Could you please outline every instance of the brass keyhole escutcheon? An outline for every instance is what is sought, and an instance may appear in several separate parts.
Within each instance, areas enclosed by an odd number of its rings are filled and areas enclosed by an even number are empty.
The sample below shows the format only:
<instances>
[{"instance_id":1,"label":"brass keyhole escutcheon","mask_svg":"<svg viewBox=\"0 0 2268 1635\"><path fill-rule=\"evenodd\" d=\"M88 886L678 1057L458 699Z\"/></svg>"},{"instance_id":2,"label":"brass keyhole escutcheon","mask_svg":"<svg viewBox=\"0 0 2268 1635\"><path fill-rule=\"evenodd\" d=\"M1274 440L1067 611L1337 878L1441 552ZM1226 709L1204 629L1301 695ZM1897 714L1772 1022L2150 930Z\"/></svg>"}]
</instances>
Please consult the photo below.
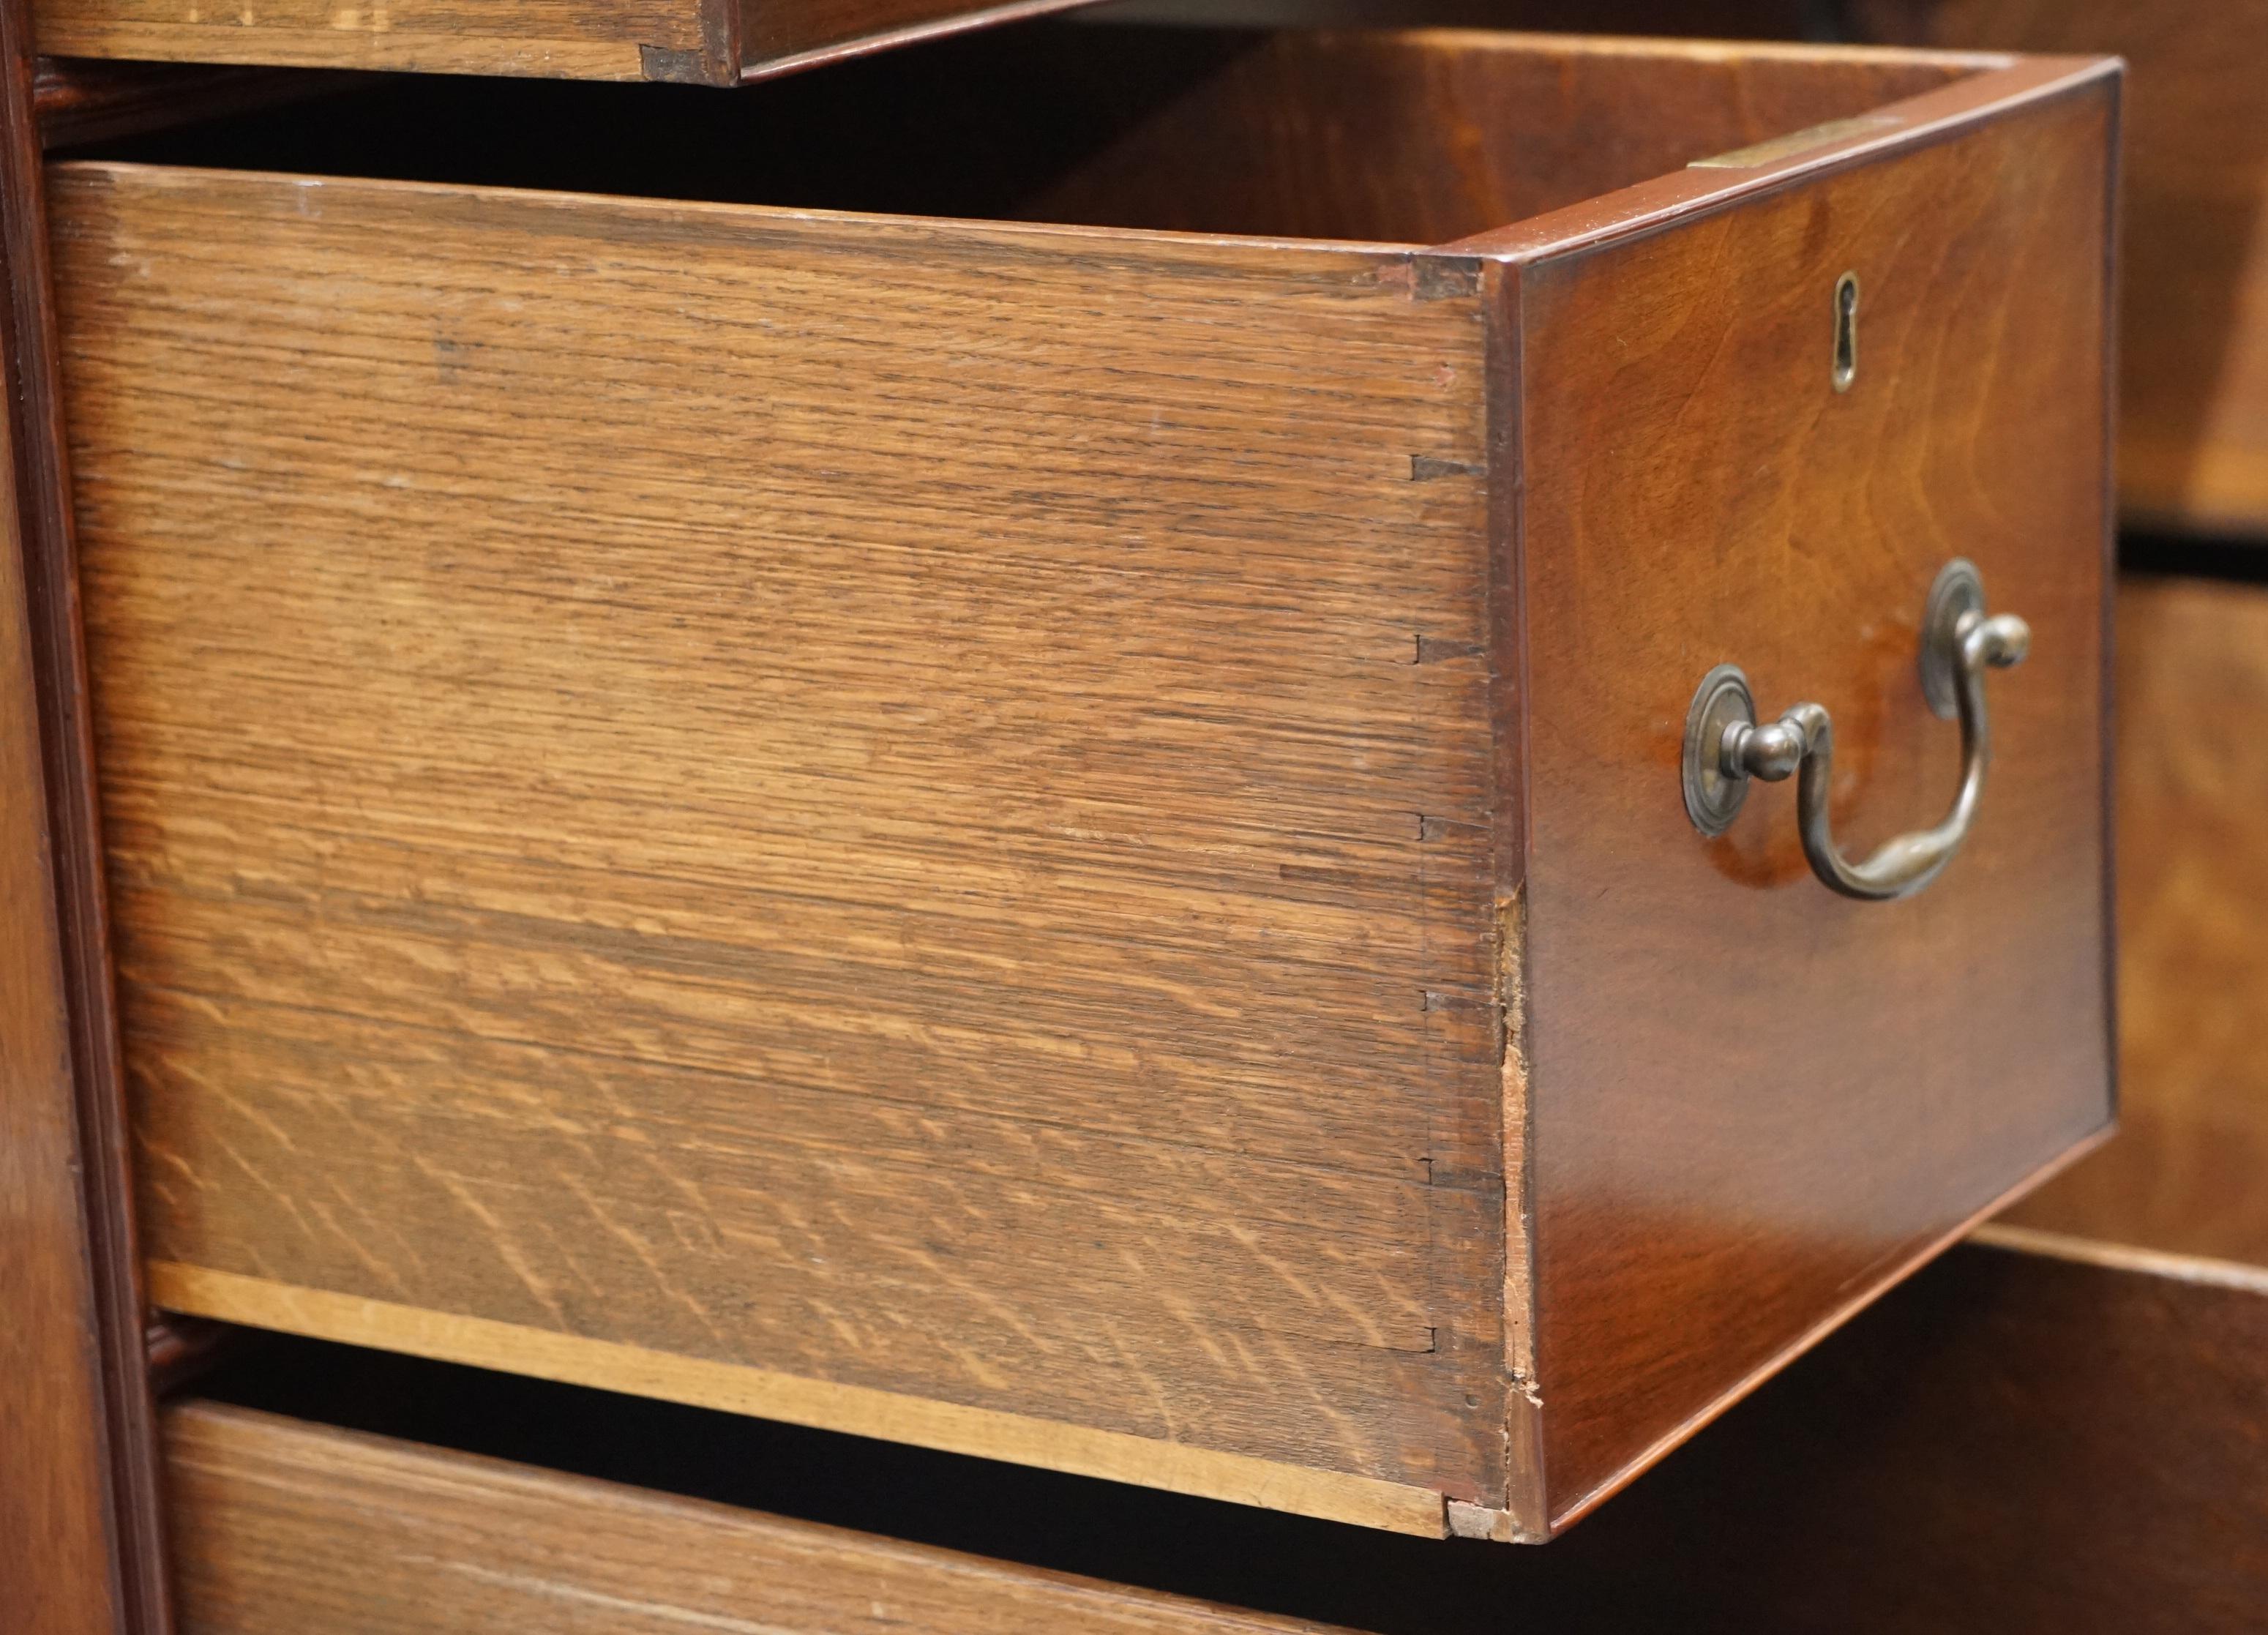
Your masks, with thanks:
<instances>
[{"instance_id":1,"label":"brass keyhole escutcheon","mask_svg":"<svg viewBox=\"0 0 2268 1635\"><path fill-rule=\"evenodd\" d=\"M1836 393L1849 392L1855 379L1857 365L1856 318L1859 302L1859 285L1856 271L1846 271L1837 283L1834 294L1835 320L1832 380Z\"/></svg>"}]
</instances>

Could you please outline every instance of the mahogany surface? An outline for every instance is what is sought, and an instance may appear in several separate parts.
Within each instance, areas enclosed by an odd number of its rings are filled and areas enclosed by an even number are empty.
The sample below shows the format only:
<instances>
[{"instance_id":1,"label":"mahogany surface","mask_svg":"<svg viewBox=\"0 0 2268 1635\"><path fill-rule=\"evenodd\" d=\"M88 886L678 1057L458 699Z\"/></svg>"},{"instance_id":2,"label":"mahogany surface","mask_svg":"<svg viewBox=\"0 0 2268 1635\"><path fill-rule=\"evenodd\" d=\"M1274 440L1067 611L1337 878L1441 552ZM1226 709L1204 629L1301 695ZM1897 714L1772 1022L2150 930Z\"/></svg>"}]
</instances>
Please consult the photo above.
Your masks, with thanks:
<instances>
[{"instance_id":1,"label":"mahogany surface","mask_svg":"<svg viewBox=\"0 0 2268 1635\"><path fill-rule=\"evenodd\" d=\"M1125 135L1199 169L1226 151L1314 188L1277 232L1340 225L1340 241L1143 232L1175 202L1127 186L1108 227L902 217L585 193L85 161L54 172L114 902L158 1299L176 1309L1403 1529L1537 1538L1568 1522L2000 1199L2088 1140L2107 1118L2100 727L2110 66L1820 56L1822 92L1774 105L1849 114L1868 85L1921 93L1744 161L1643 178L1666 152L1703 158L1802 56L1448 34L1256 45L1073 156L1107 167ZM1993 686L2002 755L1973 851L1916 903L1849 908L1805 876L1773 791L1714 848L1684 824L1675 765L1685 699L1712 662L1746 661L1778 706L1815 689L1837 709L1857 837L1934 818L1956 752L1913 688L1913 619L1935 567L1964 554L2040 633L2033 664ZM1488 216L1565 150L1529 139L1466 193L1405 209L1347 151L1308 169L1264 128L1403 85L1405 166L1457 139L1440 99L1518 131L1511 85L1559 84L1611 130L1611 79L1683 87L1692 128L1582 174L1637 184L1507 226ZM1876 270L1859 387L1829 387L1828 298L1853 258ZM1366 237L1402 225L1476 235L1438 250ZM966 180L948 147L899 181Z\"/></svg>"},{"instance_id":2,"label":"mahogany surface","mask_svg":"<svg viewBox=\"0 0 2268 1635\"><path fill-rule=\"evenodd\" d=\"M116 1630L158 1635L167 1625L140 1287L132 1220L78 632L71 519L51 299L43 179L27 15L18 0L0 6L0 891L9 933L0 943L0 1629L37 1632Z\"/></svg>"},{"instance_id":3,"label":"mahogany surface","mask_svg":"<svg viewBox=\"0 0 2268 1635\"><path fill-rule=\"evenodd\" d=\"M1198 1466L1240 1493L1439 1531L1441 1498L1501 1488L1500 1189L1483 664L1485 412L1477 296L1416 299L1403 252L1158 240L378 183L66 164L55 172L110 858L150 1250L168 1306L402 1344L423 1311L462 1320L416 1343L586 1377L632 1368L660 1388L795 1416L811 1379L851 1412L962 1447L971 1424L1033 1458Z\"/></svg>"},{"instance_id":4,"label":"mahogany surface","mask_svg":"<svg viewBox=\"0 0 2268 1635\"><path fill-rule=\"evenodd\" d=\"M1675 1438L1701 1398L1720 1400L1810 1337L1837 1303L1892 1275L2041 1162L2105 1127L2110 1118L2105 765L2109 144L2116 99L2099 92L1697 223L1521 269L1528 845L1524 1002L1545 1466L1557 1513L1578 1510L1626 1474L1633 1440ZM1837 720L1837 829L1853 855L1939 817L1956 772L1953 727L1930 715L1915 679L1917 627L1932 578L1954 556L1977 563L1992 605L2032 622L2033 658L1990 685L1996 757L1977 831L1951 871L1915 899L1885 905L1823 896L1797 845L1789 787L1759 787L1723 838L1703 844L1673 798L1690 689L1716 663L1741 663L1768 712L1817 698ZM1858 381L1841 395L1828 387L1829 292L1849 269L1863 287Z\"/></svg>"}]
</instances>

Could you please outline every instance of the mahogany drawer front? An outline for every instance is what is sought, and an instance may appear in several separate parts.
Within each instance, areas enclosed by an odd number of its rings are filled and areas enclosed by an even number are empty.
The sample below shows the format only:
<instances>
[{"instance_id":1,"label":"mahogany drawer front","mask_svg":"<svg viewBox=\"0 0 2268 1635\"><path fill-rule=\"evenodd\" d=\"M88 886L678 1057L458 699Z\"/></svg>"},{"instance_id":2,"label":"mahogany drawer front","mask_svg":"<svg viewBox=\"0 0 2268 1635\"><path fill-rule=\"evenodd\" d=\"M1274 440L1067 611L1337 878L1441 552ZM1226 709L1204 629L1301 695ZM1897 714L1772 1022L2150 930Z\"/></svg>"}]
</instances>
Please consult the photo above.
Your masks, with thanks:
<instances>
[{"instance_id":1,"label":"mahogany drawer front","mask_svg":"<svg viewBox=\"0 0 2268 1635\"><path fill-rule=\"evenodd\" d=\"M1204 70L1030 195L1064 227L108 162L61 164L50 181L112 906L152 1290L175 1308L1412 1531L1545 1536L2108 1119L2102 762L2105 225L2116 73L2102 64L1704 51L1427 33L1201 43ZM1838 724L1837 824L1867 843L1938 815L1958 754L1913 681L1923 593L1956 556L2035 629L2032 660L1992 686L1997 758L1977 835L1942 881L1904 903L1847 902L1808 877L1786 790L1764 789L1720 840L1695 833L1678 792L1686 703L1712 664L1744 663L1769 708L1818 696ZM1705 156L1756 87L1809 76L1840 127L1727 166L1616 176L1612 120L1680 107ZM1857 379L1832 387L1834 291L1848 271L1866 288ZM1139 88L1152 37L1130 35L1089 69ZM1660 162L1659 126L1621 160Z\"/></svg>"},{"instance_id":2,"label":"mahogany drawer front","mask_svg":"<svg viewBox=\"0 0 2268 1635\"><path fill-rule=\"evenodd\" d=\"M179 1621L185 1635L453 1635L663 1634L691 1628L811 1635L1107 1632L1110 1635L1294 1635L1323 1628L1090 1580L221 1405L192 1403L167 1413L163 1430Z\"/></svg>"},{"instance_id":3,"label":"mahogany drawer front","mask_svg":"<svg viewBox=\"0 0 2268 1635\"><path fill-rule=\"evenodd\" d=\"M344 8L307 0L216 9L174 0L31 0L36 38L47 55L85 58L734 85L944 33L1088 4L1088 0L407 0L366 8Z\"/></svg>"}]
</instances>

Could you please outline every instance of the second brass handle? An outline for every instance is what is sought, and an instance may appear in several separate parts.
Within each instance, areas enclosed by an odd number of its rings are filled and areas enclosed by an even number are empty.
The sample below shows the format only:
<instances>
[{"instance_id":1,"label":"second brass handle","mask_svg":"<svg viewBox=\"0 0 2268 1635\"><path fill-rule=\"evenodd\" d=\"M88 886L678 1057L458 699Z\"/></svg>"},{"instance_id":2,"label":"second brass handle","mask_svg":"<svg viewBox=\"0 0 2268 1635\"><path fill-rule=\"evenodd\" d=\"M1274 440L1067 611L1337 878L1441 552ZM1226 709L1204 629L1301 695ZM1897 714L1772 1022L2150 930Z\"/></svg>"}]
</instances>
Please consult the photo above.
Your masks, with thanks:
<instances>
[{"instance_id":1,"label":"second brass handle","mask_svg":"<svg viewBox=\"0 0 2268 1635\"><path fill-rule=\"evenodd\" d=\"M1992 754L1984 672L2021 663L2029 647L2030 629L2020 616L1985 615L1981 580L1971 563L1957 560L1942 570L1930 593L1920 640L1924 692L1940 716L1958 716L1962 732L1962 769L1960 785L1947 817L1930 829L1896 836L1858 863L1845 858L1832 835L1830 805L1833 760L1833 725L1826 708L1815 703L1799 703L1770 725L1758 723L1746 677L1735 666L1720 666L1704 679L1689 714L1684 761L1685 804L1697 829L1712 836L1729 827L1752 779L1774 782L1797 777L1799 829L1808 862L1819 880L1845 897L1880 901L1911 895L1932 882L1955 855L1973 829Z\"/></svg>"}]
</instances>

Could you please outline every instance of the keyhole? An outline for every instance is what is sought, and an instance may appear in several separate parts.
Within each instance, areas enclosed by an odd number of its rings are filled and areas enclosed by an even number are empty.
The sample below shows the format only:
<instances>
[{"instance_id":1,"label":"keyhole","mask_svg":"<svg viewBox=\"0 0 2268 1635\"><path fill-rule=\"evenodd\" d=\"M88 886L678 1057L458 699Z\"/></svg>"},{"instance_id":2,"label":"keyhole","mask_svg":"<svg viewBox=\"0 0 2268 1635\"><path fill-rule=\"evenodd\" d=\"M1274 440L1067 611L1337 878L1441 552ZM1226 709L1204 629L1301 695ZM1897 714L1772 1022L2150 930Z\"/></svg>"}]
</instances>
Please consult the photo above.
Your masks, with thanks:
<instances>
[{"instance_id":1,"label":"keyhole","mask_svg":"<svg viewBox=\"0 0 2268 1635\"><path fill-rule=\"evenodd\" d=\"M1856 315L1859 300L1859 279L1855 272L1845 272L1836 285L1834 302L1836 317L1832 379L1837 393L1847 392L1854 381L1857 365Z\"/></svg>"}]
</instances>

